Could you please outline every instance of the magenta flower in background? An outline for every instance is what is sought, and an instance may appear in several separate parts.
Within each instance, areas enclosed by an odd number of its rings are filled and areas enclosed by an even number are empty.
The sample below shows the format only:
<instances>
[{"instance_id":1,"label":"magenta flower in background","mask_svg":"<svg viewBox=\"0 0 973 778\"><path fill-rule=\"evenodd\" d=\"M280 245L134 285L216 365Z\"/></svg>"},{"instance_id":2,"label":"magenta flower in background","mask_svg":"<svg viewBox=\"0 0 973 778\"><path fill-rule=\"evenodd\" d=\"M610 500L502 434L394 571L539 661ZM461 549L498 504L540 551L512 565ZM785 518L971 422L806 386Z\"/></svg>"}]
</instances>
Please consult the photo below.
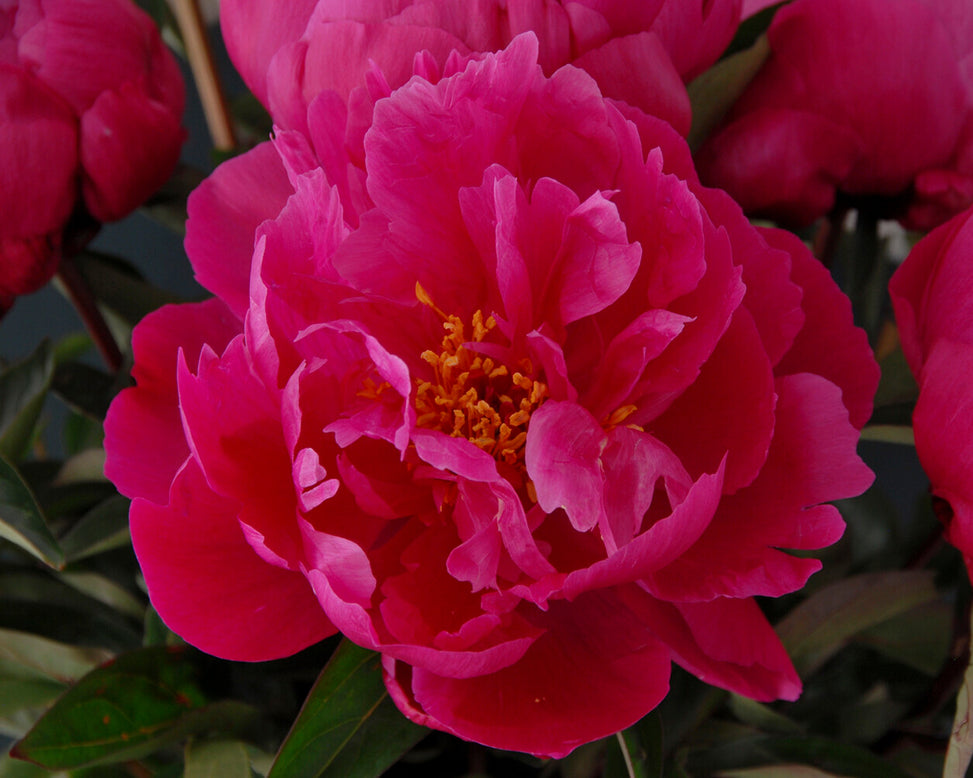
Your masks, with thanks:
<instances>
[{"instance_id":1,"label":"magenta flower in background","mask_svg":"<svg viewBox=\"0 0 973 778\"><path fill-rule=\"evenodd\" d=\"M921 462L931 481L933 494L948 504L949 509L939 514L947 521L946 536L963 554L968 568L973 572L973 386L970 381L973 370L973 210L969 209L934 231L918 243L892 278L890 290L905 356L919 384L920 392L913 419L916 447Z\"/></svg>"},{"instance_id":2,"label":"magenta flower in background","mask_svg":"<svg viewBox=\"0 0 973 778\"><path fill-rule=\"evenodd\" d=\"M154 606L171 628L204 651L243 661L286 656L337 631L382 655L386 683L399 708L414 721L492 746L554 756L632 724L664 699L673 660L708 682L760 700L797 697L801 681L754 599L798 590L821 563L786 551L826 547L842 534L843 522L828 501L860 494L873 478L854 451L878 379L865 336L851 324L850 305L799 240L781 231L756 230L723 192L699 186L685 142L666 122L641 114L629 120L588 74L571 66L543 75L537 37L527 33L499 54L446 57L439 73L428 55L415 60L419 74L394 90L376 69L369 76L369 100L360 105L362 192L347 187L349 162L328 130L346 130L313 99L307 114L308 135L292 129L223 165L191 198L187 246L198 276L218 296L204 303L166 307L144 319L134 337L136 387L119 394L106 421L107 474L132 499L131 533Z\"/></svg>"},{"instance_id":3,"label":"magenta flower in background","mask_svg":"<svg viewBox=\"0 0 973 778\"><path fill-rule=\"evenodd\" d=\"M47 281L57 268L64 228L77 208L100 222L116 220L130 213L167 179L177 162L184 135L180 125L184 101L184 87L177 63L164 45L152 20L129 0L9 0L0 4L0 141L5 152L0 157L0 308L8 308L15 296L36 290Z\"/></svg>"},{"instance_id":4,"label":"magenta flower in background","mask_svg":"<svg viewBox=\"0 0 973 778\"><path fill-rule=\"evenodd\" d=\"M803 225L829 212L838 197L853 206L869 198L887 198L878 215L902 220L909 228L930 229L973 203L973 8L967 0L797 0L778 9L768 33L772 55L696 159L703 181L727 190L748 213Z\"/></svg>"},{"instance_id":5,"label":"magenta flower in background","mask_svg":"<svg viewBox=\"0 0 973 778\"><path fill-rule=\"evenodd\" d=\"M278 124L294 128L309 102L323 90L332 90L343 100L352 99L372 61L378 64L392 88L400 86L413 73L413 58L419 51L428 51L439 66L454 48L462 53L495 51L504 47L516 34L530 30L538 36L540 62L547 74L570 62L592 74L604 94L671 122L684 136L689 130L690 110L684 84L715 62L731 40L739 22L741 0L483 0L353 0L301 0L285 5L265 0L224 0L220 15L229 53L249 86L271 112Z\"/></svg>"}]
</instances>

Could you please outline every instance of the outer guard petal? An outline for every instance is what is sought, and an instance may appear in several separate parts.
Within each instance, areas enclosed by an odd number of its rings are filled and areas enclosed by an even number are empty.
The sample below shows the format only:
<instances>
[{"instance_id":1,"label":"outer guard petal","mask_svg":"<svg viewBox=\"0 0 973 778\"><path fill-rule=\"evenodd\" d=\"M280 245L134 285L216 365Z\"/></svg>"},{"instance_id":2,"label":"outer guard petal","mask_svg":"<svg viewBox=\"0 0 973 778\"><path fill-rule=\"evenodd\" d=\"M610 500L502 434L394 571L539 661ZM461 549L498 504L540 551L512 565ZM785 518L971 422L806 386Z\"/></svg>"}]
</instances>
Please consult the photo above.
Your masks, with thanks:
<instances>
[{"instance_id":1,"label":"outer guard petal","mask_svg":"<svg viewBox=\"0 0 973 778\"><path fill-rule=\"evenodd\" d=\"M204 652L237 661L264 661L290 655L334 633L335 629L323 614L305 577L264 562L249 545L237 520L235 504L212 493L196 463L190 460L174 481L169 505L164 507L139 499L132 505L131 526L133 543L156 610L171 629Z\"/></svg>"},{"instance_id":2,"label":"outer guard petal","mask_svg":"<svg viewBox=\"0 0 973 778\"><path fill-rule=\"evenodd\" d=\"M814 373L827 379L842 389L842 398L854 427L860 430L871 416L874 396L881 375L864 331L854 326L850 301L840 290L828 272L795 235L782 230L762 229L764 236L771 245L788 251L792 258L792 278L804 291L802 306L806 316L804 326L795 339L791 348L774 370L778 376L802 372Z\"/></svg>"},{"instance_id":3,"label":"outer guard petal","mask_svg":"<svg viewBox=\"0 0 973 778\"><path fill-rule=\"evenodd\" d=\"M285 3L279 3L272 0L222 0L220 11L222 33L231 59L249 87L265 106L269 105L267 93L267 70L275 53L286 44L298 40L304 31L318 0L289 0Z\"/></svg>"},{"instance_id":4,"label":"outer guard petal","mask_svg":"<svg viewBox=\"0 0 973 778\"><path fill-rule=\"evenodd\" d=\"M279 156L271 142L266 142L243 154L223 163L191 194L188 203L187 233L185 245L199 282L226 302L238 317L243 318L249 304L249 285L256 230L261 223L278 215L293 191Z\"/></svg>"},{"instance_id":5,"label":"outer guard petal","mask_svg":"<svg viewBox=\"0 0 973 778\"><path fill-rule=\"evenodd\" d=\"M386 682L395 701L407 716L420 723L499 748L531 752L541 756L562 757L581 744L611 734L634 723L655 707L668 692L669 650L649 634L643 621L608 594L587 594L568 605L556 602L537 622L547 629L519 662L494 674L468 679L450 679L386 662ZM565 683L565 678L578 676L583 673L585 686Z\"/></svg>"},{"instance_id":6,"label":"outer guard petal","mask_svg":"<svg viewBox=\"0 0 973 778\"><path fill-rule=\"evenodd\" d=\"M949 502L952 513L947 529L947 538L961 550L969 568L973 569L973 487L970 475L973 471L973 393L969 381L973 368L973 345L943 340L934 347L926 362L920 386L920 396L913 417L916 439L916 448L921 462L932 483L933 494Z\"/></svg>"}]
</instances>

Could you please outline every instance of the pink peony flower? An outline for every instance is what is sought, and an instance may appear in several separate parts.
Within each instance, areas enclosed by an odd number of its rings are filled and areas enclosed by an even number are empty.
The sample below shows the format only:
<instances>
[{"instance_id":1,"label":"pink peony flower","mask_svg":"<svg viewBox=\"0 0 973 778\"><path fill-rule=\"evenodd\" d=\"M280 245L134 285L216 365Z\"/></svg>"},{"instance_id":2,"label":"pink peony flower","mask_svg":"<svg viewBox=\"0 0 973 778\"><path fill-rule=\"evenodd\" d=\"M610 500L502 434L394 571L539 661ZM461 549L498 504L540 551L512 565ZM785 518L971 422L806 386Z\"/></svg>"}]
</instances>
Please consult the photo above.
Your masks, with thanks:
<instances>
[{"instance_id":1,"label":"pink peony flower","mask_svg":"<svg viewBox=\"0 0 973 778\"><path fill-rule=\"evenodd\" d=\"M749 213L804 225L827 213L839 198L853 206L867 200L885 216L899 218L909 227L929 229L973 203L973 7L965 0L796 0L779 8L768 32L772 55L728 116L723 126L700 151L697 162L703 181L727 190Z\"/></svg>"},{"instance_id":2,"label":"pink peony flower","mask_svg":"<svg viewBox=\"0 0 973 778\"><path fill-rule=\"evenodd\" d=\"M184 100L183 82L175 60L163 44L153 21L129 0L9 0L0 4L0 141L8 151L0 159L0 308L8 307L14 296L36 290L51 277L59 261L63 230L76 209L85 211L97 221L114 221L128 214L166 180L177 162L184 134L180 126Z\"/></svg>"},{"instance_id":3,"label":"pink peony flower","mask_svg":"<svg viewBox=\"0 0 973 778\"><path fill-rule=\"evenodd\" d=\"M371 62L378 63L392 87L399 87L412 73L412 60L419 51L428 51L439 65L454 48L464 53L502 49L516 34L531 30L539 37L539 58L546 74L569 62L592 74L606 96L623 100L646 112L667 119L684 135L690 130L690 107L684 84L719 58L739 24L741 0L524 0L388 0L384 1L300 0L284 7L268 0L224 0L221 11L223 31L231 57L255 94L271 111L277 122L291 128L293 114L302 115L307 103L325 89L335 91L344 101L354 94Z\"/></svg>"},{"instance_id":4,"label":"pink peony flower","mask_svg":"<svg viewBox=\"0 0 973 778\"><path fill-rule=\"evenodd\" d=\"M799 240L783 232L754 229L726 194L699 186L685 142L667 123L644 115L630 121L584 71L568 66L545 78L532 33L495 55L449 58L444 73L417 76L375 100L362 146L367 202L342 190L348 166L316 122L334 118L310 106L310 138L292 129L224 164L192 197L187 246L198 275L218 296L204 303L163 308L139 325L134 338L136 386L117 397L106 422L107 474L132 501L131 533L154 606L170 627L204 651L243 661L288 655L336 631L383 655L387 688L411 720L493 746L555 756L634 723L664 698L673 660L708 682L762 700L797 697L801 681L753 597L795 591L821 564L787 551L825 547L842 535L843 522L828 501L861 493L873 476L855 455L857 432L869 416L877 375L864 335L852 325L849 304Z\"/></svg>"},{"instance_id":5,"label":"pink peony flower","mask_svg":"<svg viewBox=\"0 0 973 778\"><path fill-rule=\"evenodd\" d=\"M969 382L973 371L973 264L969 261L973 247L973 209L969 209L933 231L918 243L890 281L890 290L905 356L919 384L920 392L913 419L917 454L932 484L933 494L949 505L941 514L947 521L947 539L962 551L969 569L973 571L973 388Z\"/></svg>"}]
</instances>

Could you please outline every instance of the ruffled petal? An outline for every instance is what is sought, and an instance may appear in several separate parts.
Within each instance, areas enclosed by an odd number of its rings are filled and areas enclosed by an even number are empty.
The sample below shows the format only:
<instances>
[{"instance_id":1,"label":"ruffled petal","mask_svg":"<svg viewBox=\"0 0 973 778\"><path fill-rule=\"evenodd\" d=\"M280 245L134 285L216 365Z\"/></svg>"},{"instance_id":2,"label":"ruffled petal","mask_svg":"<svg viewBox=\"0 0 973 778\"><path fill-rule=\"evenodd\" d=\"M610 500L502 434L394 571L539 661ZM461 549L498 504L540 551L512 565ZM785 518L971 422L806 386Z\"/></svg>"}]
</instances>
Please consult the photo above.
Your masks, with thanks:
<instances>
[{"instance_id":1,"label":"ruffled petal","mask_svg":"<svg viewBox=\"0 0 973 778\"><path fill-rule=\"evenodd\" d=\"M666 568L648 577L647 588L660 599L703 601L719 596L746 597L756 595L779 596L800 588L820 566L819 560L793 557L781 551L788 549L816 549L832 544L841 537L845 526L836 508L820 503L861 494L875 477L855 453L857 430L851 425L838 388L817 375L801 374L777 379L776 426L766 462L753 484L733 495L724 497L712 523L696 544Z\"/></svg>"},{"instance_id":2,"label":"ruffled petal","mask_svg":"<svg viewBox=\"0 0 973 778\"><path fill-rule=\"evenodd\" d=\"M132 344L135 363L132 374L137 386L125 390L113 400L105 421L106 476L128 497L145 499L164 506L168 501L170 483L190 452L181 424L176 383L176 369L180 351L187 362L195 364L204 346L221 350L240 330L240 323L220 300L210 300L203 303L164 307L146 316L134 330Z\"/></svg>"}]
</instances>

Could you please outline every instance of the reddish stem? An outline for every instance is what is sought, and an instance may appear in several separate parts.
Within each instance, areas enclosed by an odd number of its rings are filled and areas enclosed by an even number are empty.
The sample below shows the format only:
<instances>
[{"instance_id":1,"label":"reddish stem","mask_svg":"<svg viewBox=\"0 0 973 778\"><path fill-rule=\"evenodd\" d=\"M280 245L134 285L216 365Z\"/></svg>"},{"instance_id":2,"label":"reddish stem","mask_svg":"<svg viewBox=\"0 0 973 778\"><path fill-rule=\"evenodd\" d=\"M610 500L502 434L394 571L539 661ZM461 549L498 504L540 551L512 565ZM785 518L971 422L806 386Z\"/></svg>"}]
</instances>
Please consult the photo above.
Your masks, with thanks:
<instances>
[{"instance_id":1,"label":"reddish stem","mask_svg":"<svg viewBox=\"0 0 973 778\"><path fill-rule=\"evenodd\" d=\"M122 354L93 295L87 282L70 257L64 257L61 262L57 274L63 284L72 303L77 311L102 358L112 373L117 373L122 365Z\"/></svg>"}]
</instances>

